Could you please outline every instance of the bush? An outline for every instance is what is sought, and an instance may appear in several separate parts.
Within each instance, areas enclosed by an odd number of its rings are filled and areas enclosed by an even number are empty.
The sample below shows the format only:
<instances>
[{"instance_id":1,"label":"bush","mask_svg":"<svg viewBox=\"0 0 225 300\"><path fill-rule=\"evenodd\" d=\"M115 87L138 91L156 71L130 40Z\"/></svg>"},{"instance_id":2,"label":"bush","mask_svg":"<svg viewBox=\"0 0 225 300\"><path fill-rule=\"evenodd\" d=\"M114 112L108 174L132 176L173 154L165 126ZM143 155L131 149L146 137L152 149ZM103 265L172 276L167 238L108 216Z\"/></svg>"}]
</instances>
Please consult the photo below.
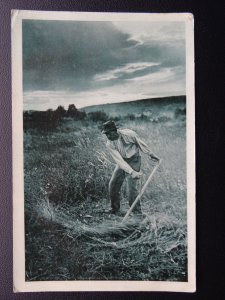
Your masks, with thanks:
<instances>
[{"instance_id":1,"label":"bush","mask_svg":"<svg viewBox=\"0 0 225 300\"><path fill-rule=\"evenodd\" d=\"M177 108L174 113L175 118L178 118L180 116L185 116L186 114L186 108L181 109L183 108Z\"/></svg>"},{"instance_id":2,"label":"bush","mask_svg":"<svg viewBox=\"0 0 225 300\"><path fill-rule=\"evenodd\" d=\"M51 131L57 128L57 127L65 117L69 117L75 120L82 120L86 118L86 114L85 112L81 112L77 110L74 104L70 104L72 105L69 105L68 110L66 111L63 106L58 106L58 107L55 111L51 109L49 109L46 111L26 111L23 113L24 125L24 129L25 131L29 129L30 128L34 128L43 131L47 131L45 132Z\"/></svg>"},{"instance_id":3,"label":"bush","mask_svg":"<svg viewBox=\"0 0 225 300\"><path fill-rule=\"evenodd\" d=\"M148 116L143 113L142 113L140 117L141 120L147 120Z\"/></svg>"},{"instance_id":4,"label":"bush","mask_svg":"<svg viewBox=\"0 0 225 300\"><path fill-rule=\"evenodd\" d=\"M158 122L167 122L171 119L169 117L164 115L165 116L159 116L158 118Z\"/></svg>"},{"instance_id":5,"label":"bush","mask_svg":"<svg viewBox=\"0 0 225 300\"><path fill-rule=\"evenodd\" d=\"M94 111L96 112L92 112L88 113L88 116L91 121L98 122L106 122L108 120L108 116L105 112L101 111Z\"/></svg>"},{"instance_id":6,"label":"bush","mask_svg":"<svg viewBox=\"0 0 225 300\"><path fill-rule=\"evenodd\" d=\"M62 118L60 111L54 111L50 109L46 111L40 111L24 112L24 130L26 130L30 128L35 128L39 130L47 131L51 131L55 129L59 124Z\"/></svg>"},{"instance_id":7,"label":"bush","mask_svg":"<svg viewBox=\"0 0 225 300\"><path fill-rule=\"evenodd\" d=\"M70 104L68 107L68 109L66 115L68 117L74 118L74 119L78 120L82 120L86 117L86 113L84 112L79 111L75 106L74 104Z\"/></svg>"},{"instance_id":8,"label":"bush","mask_svg":"<svg viewBox=\"0 0 225 300\"><path fill-rule=\"evenodd\" d=\"M135 115L133 114L128 114L127 117L129 120L135 120Z\"/></svg>"}]
</instances>

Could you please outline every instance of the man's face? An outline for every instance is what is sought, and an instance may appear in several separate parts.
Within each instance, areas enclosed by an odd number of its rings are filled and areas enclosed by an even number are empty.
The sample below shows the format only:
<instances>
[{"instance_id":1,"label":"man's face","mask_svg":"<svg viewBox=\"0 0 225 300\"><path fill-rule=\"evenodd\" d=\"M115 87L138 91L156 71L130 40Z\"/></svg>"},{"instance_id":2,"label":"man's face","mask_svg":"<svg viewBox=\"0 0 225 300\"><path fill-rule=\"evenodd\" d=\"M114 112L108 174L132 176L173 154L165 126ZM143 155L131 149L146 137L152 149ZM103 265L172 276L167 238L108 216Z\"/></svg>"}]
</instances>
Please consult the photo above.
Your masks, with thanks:
<instances>
[{"instance_id":1,"label":"man's face","mask_svg":"<svg viewBox=\"0 0 225 300\"><path fill-rule=\"evenodd\" d=\"M117 140L119 137L119 136L116 130L112 130L114 131L109 131L105 133L108 139L111 141Z\"/></svg>"}]
</instances>

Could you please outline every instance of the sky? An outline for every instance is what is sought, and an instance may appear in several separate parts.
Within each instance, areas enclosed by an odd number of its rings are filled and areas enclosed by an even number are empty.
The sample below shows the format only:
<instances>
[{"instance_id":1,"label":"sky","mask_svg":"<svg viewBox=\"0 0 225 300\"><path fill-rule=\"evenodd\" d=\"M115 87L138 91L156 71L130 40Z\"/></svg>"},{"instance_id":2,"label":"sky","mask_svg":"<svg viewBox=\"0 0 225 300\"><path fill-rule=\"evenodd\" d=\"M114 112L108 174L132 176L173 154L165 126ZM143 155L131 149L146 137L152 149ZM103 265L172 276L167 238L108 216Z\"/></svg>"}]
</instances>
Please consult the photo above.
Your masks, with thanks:
<instances>
[{"instance_id":1,"label":"sky","mask_svg":"<svg viewBox=\"0 0 225 300\"><path fill-rule=\"evenodd\" d=\"M24 110L37 110L56 109L60 104L66 108L72 103L78 108L91 105L128 101L151 98L173 96L186 94L185 81L185 22L130 22L120 21L116 22L100 21L59 21L23 20L23 76Z\"/></svg>"}]
</instances>

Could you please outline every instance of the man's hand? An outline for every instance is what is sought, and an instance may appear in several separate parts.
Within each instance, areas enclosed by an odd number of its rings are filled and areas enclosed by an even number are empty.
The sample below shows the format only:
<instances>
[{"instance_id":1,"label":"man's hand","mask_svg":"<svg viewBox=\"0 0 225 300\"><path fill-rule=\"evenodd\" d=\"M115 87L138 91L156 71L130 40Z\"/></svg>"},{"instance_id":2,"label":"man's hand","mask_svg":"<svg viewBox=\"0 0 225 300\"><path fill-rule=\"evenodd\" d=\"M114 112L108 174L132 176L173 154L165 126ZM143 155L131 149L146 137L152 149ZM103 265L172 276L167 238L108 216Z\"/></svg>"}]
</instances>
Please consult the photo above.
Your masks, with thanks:
<instances>
[{"instance_id":1,"label":"man's hand","mask_svg":"<svg viewBox=\"0 0 225 300\"><path fill-rule=\"evenodd\" d=\"M158 162L160 159L156 156L154 154L150 154L151 161L152 159L154 162Z\"/></svg>"},{"instance_id":2,"label":"man's hand","mask_svg":"<svg viewBox=\"0 0 225 300\"><path fill-rule=\"evenodd\" d=\"M131 177L134 179L138 179L141 178L142 174L143 176L142 172L137 172L133 170L131 173Z\"/></svg>"}]
</instances>

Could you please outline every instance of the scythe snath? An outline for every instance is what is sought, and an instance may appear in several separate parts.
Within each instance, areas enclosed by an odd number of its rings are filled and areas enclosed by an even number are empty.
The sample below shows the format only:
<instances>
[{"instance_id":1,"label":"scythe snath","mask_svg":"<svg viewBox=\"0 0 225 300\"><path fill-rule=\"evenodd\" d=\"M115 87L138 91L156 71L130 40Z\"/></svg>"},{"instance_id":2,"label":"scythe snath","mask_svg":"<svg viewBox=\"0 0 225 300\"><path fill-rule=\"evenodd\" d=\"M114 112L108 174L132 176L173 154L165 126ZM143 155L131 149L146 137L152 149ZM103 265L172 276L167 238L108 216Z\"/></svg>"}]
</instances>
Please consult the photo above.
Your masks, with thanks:
<instances>
[{"instance_id":1,"label":"scythe snath","mask_svg":"<svg viewBox=\"0 0 225 300\"><path fill-rule=\"evenodd\" d=\"M158 168L162 161L162 159L160 159L149 176L147 180L143 186L139 194L136 198L132 205L127 212L122 221L122 223L126 220L136 205L138 201L139 201L146 189L148 185L152 179L152 178L154 174Z\"/></svg>"}]
</instances>

